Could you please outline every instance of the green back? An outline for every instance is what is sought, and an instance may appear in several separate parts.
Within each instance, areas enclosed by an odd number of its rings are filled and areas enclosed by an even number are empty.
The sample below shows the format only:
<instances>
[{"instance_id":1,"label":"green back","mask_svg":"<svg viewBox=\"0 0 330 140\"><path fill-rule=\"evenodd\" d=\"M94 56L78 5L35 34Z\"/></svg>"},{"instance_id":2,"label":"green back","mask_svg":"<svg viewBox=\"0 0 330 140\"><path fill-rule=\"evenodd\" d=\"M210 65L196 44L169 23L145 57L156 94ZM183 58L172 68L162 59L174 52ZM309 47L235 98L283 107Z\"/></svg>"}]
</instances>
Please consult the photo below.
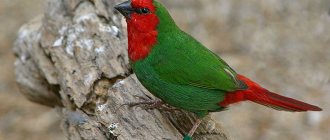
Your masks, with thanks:
<instances>
[{"instance_id":1,"label":"green back","mask_svg":"<svg viewBox=\"0 0 330 140\"><path fill-rule=\"evenodd\" d=\"M204 88L215 89L227 91L233 91L246 88L245 84L236 78L236 72L231 68L218 56L209 50L196 40L178 28L166 9L158 2L154 2L157 8L156 14L157 14L160 20L160 24L158 26L158 43L154 47L150 56L154 63L151 64L162 79L166 80L173 83L185 85L189 85Z\"/></svg>"}]
</instances>

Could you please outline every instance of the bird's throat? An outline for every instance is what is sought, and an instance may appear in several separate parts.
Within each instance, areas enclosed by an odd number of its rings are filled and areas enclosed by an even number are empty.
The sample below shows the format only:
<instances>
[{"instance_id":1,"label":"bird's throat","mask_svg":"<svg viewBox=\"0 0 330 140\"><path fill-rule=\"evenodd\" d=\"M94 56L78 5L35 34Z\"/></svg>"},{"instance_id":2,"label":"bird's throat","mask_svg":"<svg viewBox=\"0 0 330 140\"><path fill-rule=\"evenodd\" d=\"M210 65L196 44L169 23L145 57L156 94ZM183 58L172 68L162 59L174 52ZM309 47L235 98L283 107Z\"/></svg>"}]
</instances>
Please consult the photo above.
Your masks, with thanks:
<instances>
[{"instance_id":1,"label":"bird's throat","mask_svg":"<svg viewBox=\"0 0 330 140\"><path fill-rule=\"evenodd\" d=\"M157 30L157 26L159 22L158 17L154 14L144 15L132 14L130 19L127 20L128 29L128 50L129 58L134 62L143 59L148 56L148 55L152 49L152 48L157 42L157 38L158 34Z\"/></svg>"}]
</instances>

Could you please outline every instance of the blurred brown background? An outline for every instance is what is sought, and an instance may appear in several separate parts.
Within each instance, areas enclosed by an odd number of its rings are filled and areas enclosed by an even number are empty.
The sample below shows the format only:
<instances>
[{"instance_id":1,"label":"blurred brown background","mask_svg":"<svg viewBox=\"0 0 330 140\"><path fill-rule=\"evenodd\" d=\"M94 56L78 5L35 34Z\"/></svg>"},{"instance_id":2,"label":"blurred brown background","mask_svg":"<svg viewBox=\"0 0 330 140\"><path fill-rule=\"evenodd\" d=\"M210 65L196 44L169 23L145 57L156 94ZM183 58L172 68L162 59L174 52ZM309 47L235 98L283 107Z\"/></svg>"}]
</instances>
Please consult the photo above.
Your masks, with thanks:
<instances>
[{"instance_id":1,"label":"blurred brown background","mask_svg":"<svg viewBox=\"0 0 330 140\"><path fill-rule=\"evenodd\" d=\"M234 106L225 112L215 113L215 117L222 123L232 139L237 140L275 140L279 139L286 140L325 140L330 138L330 113L328 108L330 104L330 49L330 0L313 1L309 0L224 0L205 0L201 1L173 0L162 0L167 7L179 26L184 30L191 34L212 50L217 53L230 64L233 68L271 90L276 92L321 106L325 110L321 112L295 113L280 112L250 103L241 103ZM29 102L21 95L16 87L13 68L14 58L11 48L16 36L16 32L22 24L43 13L43 0L0 0L0 113L0 139L21 140L27 139L38 140L58 140L65 139L59 127L59 119L55 110Z\"/></svg>"},{"instance_id":2,"label":"blurred brown background","mask_svg":"<svg viewBox=\"0 0 330 140\"><path fill-rule=\"evenodd\" d=\"M38 105L28 101L20 94L16 86L15 81L13 65L14 65L14 56L11 49L16 36L16 34L20 26L38 15L42 14L43 0L0 0L0 140L61 140L65 139L59 127L59 116L56 115L56 111L50 108Z\"/></svg>"}]
</instances>

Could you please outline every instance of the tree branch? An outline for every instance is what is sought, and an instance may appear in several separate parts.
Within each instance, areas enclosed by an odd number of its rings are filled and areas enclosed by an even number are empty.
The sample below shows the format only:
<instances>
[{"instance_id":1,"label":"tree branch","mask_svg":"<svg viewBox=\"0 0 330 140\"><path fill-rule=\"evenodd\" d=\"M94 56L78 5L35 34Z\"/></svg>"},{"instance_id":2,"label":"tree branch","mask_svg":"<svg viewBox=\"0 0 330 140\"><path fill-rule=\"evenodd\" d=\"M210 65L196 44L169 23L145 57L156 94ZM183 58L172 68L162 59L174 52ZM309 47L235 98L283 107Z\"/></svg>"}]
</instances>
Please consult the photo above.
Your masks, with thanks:
<instances>
[{"instance_id":1,"label":"tree branch","mask_svg":"<svg viewBox=\"0 0 330 140\"><path fill-rule=\"evenodd\" d=\"M47 0L44 15L33 20L21 28L13 50L17 57L15 64L16 80L23 94L32 101L57 108L58 112L63 118L62 128L69 139L182 139L182 135L187 133L196 119L193 114L182 111L171 113L165 111L153 109L146 109L139 107L130 107L121 105L130 102L141 101L141 98L150 99L154 98L136 79L135 75L131 73L127 56L127 42L125 25L118 14L113 9L114 4L121 2L116 0L61 0ZM220 125L209 117L207 117L194 135L196 139L228 139Z\"/></svg>"}]
</instances>

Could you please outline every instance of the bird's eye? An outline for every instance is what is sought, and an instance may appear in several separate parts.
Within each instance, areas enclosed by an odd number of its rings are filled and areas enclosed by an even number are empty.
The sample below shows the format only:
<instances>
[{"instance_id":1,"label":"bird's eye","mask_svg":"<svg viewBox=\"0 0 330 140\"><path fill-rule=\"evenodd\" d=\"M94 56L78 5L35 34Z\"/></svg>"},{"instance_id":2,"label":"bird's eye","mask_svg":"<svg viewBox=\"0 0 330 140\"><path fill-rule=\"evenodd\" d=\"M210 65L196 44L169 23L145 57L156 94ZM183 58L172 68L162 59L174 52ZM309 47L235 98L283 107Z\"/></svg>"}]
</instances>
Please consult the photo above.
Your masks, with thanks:
<instances>
[{"instance_id":1,"label":"bird's eye","mask_svg":"<svg viewBox=\"0 0 330 140\"><path fill-rule=\"evenodd\" d=\"M148 13L149 13L149 9L148 8L144 8L140 11L145 14Z\"/></svg>"},{"instance_id":2,"label":"bird's eye","mask_svg":"<svg viewBox=\"0 0 330 140\"><path fill-rule=\"evenodd\" d=\"M146 14L150 13L150 10L147 8L140 8L142 9L138 9L136 12L140 14Z\"/></svg>"}]
</instances>

